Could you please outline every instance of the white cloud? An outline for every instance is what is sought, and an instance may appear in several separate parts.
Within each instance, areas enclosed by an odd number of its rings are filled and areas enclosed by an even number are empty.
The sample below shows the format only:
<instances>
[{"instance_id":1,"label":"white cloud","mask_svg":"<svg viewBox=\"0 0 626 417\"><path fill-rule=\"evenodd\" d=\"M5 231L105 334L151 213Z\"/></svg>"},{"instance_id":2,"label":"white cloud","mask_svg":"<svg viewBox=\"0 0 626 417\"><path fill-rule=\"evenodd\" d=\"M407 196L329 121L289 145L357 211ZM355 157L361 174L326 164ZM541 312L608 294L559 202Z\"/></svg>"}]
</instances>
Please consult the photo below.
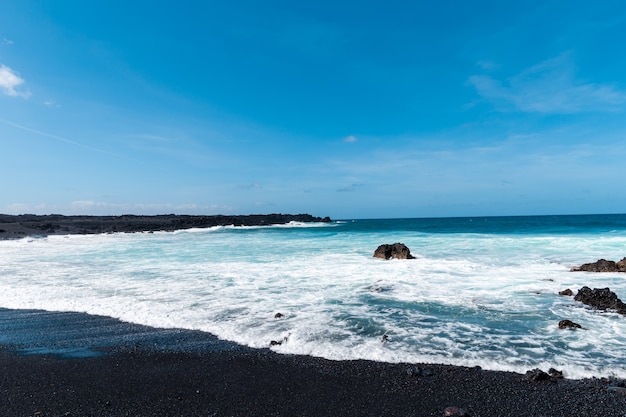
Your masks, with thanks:
<instances>
[{"instance_id":1,"label":"white cloud","mask_svg":"<svg viewBox=\"0 0 626 417\"><path fill-rule=\"evenodd\" d=\"M11 45L15 43L11 40L6 38L3 38L2 43L7 45Z\"/></svg>"},{"instance_id":2,"label":"white cloud","mask_svg":"<svg viewBox=\"0 0 626 417\"><path fill-rule=\"evenodd\" d=\"M555 58L547 60L529 68L503 82L486 75L477 75L470 77L469 81L481 96L499 107L513 107L524 112L563 114L586 112L608 112L624 110L626 106L626 92L607 84L600 84L585 82L576 79L574 75L574 67L569 54L565 53Z\"/></svg>"},{"instance_id":3,"label":"white cloud","mask_svg":"<svg viewBox=\"0 0 626 417\"><path fill-rule=\"evenodd\" d=\"M56 108L60 107L59 103L58 105L54 100L46 100L42 103L46 106L49 107Z\"/></svg>"},{"instance_id":4,"label":"white cloud","mask_svg":"<svg viewBox=\"0 0 626 417\"><path fill-rule=\"evenodd\" d=\"M196 204L170 204L166 203L142 204L134 203L120 204L107 202L87 200L77 200L64 207L59 210L65 213L74 214L109 215L136 214L159 214L168 213L191 214L197 213L202 214L213 213L221 211L232 211L232 208L228 206L218 205L201 206Z\"/></svg>"},{"instance_id":5,"label":"white cloud","mask_svg":"<svg viewBox=\"0 0 626 417\"><path fill-rule=\"evenodd\" d=\"M32 94L29 92L24 92L16 90L16 88L22 85L25 81L18 74L10 68L4 65L0 65L0 90L2 90L3 94L10 96L18 96L27 98Z\"/></svg>"},{"instance_id":6,"label":"white cloud","mask_svg":"<svg viewBox=\"0 0 626 417\"><path fill-rule=\"evenodd\" d=\"M343 141L347 143L353 143L357 141L357 139L354 135L350 135L345 138L344 139Z\"/></svg>"},{"instance_id":7,"label":"white cloud","mask_svg":"<svg viewBox=\"0 0 626 417\"><path fill-rule=\"evenodd\" d=\"M175 204L161 203L149 204L127 203L115 203L87 200L78 200L70 203L53 204L15 203L0 207L0 211L9 214L22 214L26 213L37 214L47 214L56 213L68 215L118 215L129 214L148 215L173 213L180 214L196 214L201 215L237 213L236 208L226 205L210 204L212 205L184 204Z\"/></svg>"}]
</instances>

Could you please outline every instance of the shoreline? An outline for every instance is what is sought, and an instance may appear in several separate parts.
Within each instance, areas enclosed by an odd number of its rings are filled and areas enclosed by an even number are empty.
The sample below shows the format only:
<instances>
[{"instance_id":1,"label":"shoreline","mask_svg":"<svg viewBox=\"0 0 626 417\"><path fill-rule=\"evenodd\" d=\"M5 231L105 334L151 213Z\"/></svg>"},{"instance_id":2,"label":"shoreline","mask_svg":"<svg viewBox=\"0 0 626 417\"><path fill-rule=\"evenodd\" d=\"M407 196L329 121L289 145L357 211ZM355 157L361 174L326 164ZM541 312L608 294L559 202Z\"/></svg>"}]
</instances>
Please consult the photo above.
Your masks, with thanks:
<instances>
[{"instance_id":1,"label":"shoreline","mask_svg":"<svg viewBox=\"0 0 626 417\"><path fill-rule=\"evenodd\" d=\"M307 214L263 214L241 215L176 215L172 214L162 215L80 216L69 216L53 214L49 215L34 215L30 214L14 215L0 214L0 240L18 239L26 237L43 237L51 235L88 234L114 233L121 232L129 233L137 232L173 231L194 228L203 228L232 225L239 226L263 226L281 224L286 224L292 222L331 222L329 217L318 217Z\"/></svg>"},{"instance_id":2,"label":"shoreline","mask_svg":"<svg viewBox=\"0 0 626 417\"><path fill-rule=\"evenodd\" d=\"M556 378L544 379L516 373L442 364L390 363L361 360L332 360L316 357L276 353L268 348L255 349L222 340L212 334L195 330L156 328L125 322L110 317L74 312L9 309L0 308L0 416L198 416L442 416L448 407L459 407L472 417L521 416L626 416L626 381L595 378L576 380ZM331 220L312 216L272 214L244 216L68 216L0 215L0 240L49 235L166 231L222 225L262 225Z\"/></svg>"},{"instance_id":3,"label":"shoreline","mask_svg":"<svg viewBox=\"0 0 626 417\"><path fill-rule=\"evenodd\" d=\"M626 393L614 383L605 379L568 380L564 379L537 381L522 374L445 365L419 364L393 364L361 360L335 361L314 357L278 354L268 349L254 349L223 341L208 333L177 329L158 329L124 322L105 316L94 316L82 313L0 309L0 393L0 414L11 416L78 416L82 415L113 416L127 415L140 416L167 415L203 416L382 416L442 416L446 407L461 407L471 416L622 416L626 414Z\"/></svg>"}]
</instances>

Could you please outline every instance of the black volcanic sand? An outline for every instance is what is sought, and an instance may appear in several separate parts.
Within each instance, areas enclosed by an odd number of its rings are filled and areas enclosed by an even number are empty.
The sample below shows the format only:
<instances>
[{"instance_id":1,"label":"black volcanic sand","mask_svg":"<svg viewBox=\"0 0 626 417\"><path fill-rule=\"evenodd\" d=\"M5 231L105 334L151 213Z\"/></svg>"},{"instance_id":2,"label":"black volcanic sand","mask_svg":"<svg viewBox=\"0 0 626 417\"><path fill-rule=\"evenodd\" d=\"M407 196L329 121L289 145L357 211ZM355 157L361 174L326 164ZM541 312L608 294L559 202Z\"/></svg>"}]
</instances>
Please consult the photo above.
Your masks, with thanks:
<instances>
[{"instance_id":1,"label":"black volcanic sand","mask_svg":"<svg viewBox=\"0 0 626 417\"><path fill-rule=\"evenodd\" d=\"M303 222L331 222L329 217L321 218L306 214L273 214L239 215L228 216L222 215L204 216L182 215L172 215L140 216L134 215L112 216L81 216L47 215L8 215L0 214L0 239L12 239L30 236L64 235L69 234L86 234L124 232L139 232L172 231L193 228L204 228L229 225L242 226L254 226L278 224L285 224L292 221Z\"/></svg>"},{"instance_id":2,"label":"black volcanic sand","mask_svg":"<svg viewBox=\"0 0 626 417\"><path fill-rule=\"evenodd\" d=\"M106 317L69 313L0 309L0 416L281 416L442 416L448 406L462 407L472 416L626 416L626 394L603 379L542 381L532 381L520 374L441 365L390 364L367 361L333 361L303 356L277 354L267 349L257 350L222 341L207 333L174 329L158 329L126 323Z\"/></svg>"}]
</instances>

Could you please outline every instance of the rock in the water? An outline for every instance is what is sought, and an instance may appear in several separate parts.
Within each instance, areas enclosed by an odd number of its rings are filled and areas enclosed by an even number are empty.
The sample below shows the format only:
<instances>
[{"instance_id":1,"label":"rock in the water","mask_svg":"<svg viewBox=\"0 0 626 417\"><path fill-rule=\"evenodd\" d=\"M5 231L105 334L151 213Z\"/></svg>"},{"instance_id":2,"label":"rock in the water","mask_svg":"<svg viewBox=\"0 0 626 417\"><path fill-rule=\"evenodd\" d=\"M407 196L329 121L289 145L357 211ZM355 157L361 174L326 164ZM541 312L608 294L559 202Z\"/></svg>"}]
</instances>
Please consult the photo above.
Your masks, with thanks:
<instances>
[{"instance_id":1,"label":"rock in the water","mask_svg":"<svg viewBox=\"0 0 626 417\"><path fill-rule=\"evenodd\" d=\"M572 268L571 271L574 272L582 271L589 272L626 272L626 257L621 260L622 261L616 262L604 259L600 259L596 262L583 264L579 267Z\"/></svg>"},{"instance_id":2,"label":"rock in the water","mask_svg":"<svg viewBox=\"0 0 626 417\"><path fill-rule=\"evenodd\" d=\"M573 295L573 291L569 288L562 291L559 291L559 295L567 296L571 296Z\"/></svg>"},{"instance_id":3,"label":"rock in the water","mask_svg":"<svg viewBox=\"0 0 626 417\"><path fill-rule=\"evenodd\" d=\"M383 244L378 247L375 251L373 256L377 258L388 259L392 258L401 259L414 259L414 256L411 255L408 247L402 243L396 243L392 244Z\"/></svg>"},{"instance_id":4,"label":"rock in the water","mask_svg":"<svg viewBox=\"0 0 626 417\"><path fill-rule=\"evenodd\" d=\"M559 321L558 326L561 329L572 329L581 328L583 327L579 324L571 321L571 320L566 319L564 320Z\"/></svg>"},{"instance_id":5,"label":"rock in the water","mask_svg":"<svg viewBox=\"0 0 626 417\"><path fill-rule=\"evenodd\" d=\"M286 336L281 340L271 340L270 342L270 346L279 346L288 341L290 334Z\"/></svg>"},{"instance_id":6,"label":"rock in the water","mask_svg":"<svg viewBox=\"0 0 626 417\"><path fill-rule=\"evenodd\" d=\"M283 314L279 312L277 312L274 316L274 318L279 319L284 317L284 314Z\"/></svg>"},{"instance_id":7,"label":"rock in the water","mask_svg":"<svg viewBox=\"0 0 626 417\"><path fill-rule=\"evenodd\" d=\"M621 314L626 315L626 305L617 296L617 295L608 288L600 289L596 288L592 290L589 287L585 286L580 289L574 298L575 300L600 310L614 310Z\"/></svg>"}]
</instances>

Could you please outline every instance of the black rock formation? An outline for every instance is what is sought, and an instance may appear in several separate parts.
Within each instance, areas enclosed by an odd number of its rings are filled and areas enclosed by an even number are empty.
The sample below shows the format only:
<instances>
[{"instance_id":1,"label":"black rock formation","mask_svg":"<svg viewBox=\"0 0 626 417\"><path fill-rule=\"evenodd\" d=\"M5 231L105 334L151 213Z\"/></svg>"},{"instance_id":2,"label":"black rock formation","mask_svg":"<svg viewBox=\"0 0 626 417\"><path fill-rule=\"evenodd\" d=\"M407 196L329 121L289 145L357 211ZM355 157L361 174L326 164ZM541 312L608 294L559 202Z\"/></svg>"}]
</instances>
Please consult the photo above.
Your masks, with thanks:
<instances>
[{"instance_id":1,"label":"black rock formation","mask_svg":"<svg viewBox=\"0 0 626 417\"><path fill-rule=\"evenodd\" d=\"M588 287L584 285L578 292L574 298L576 300L599 310L614 310L621 314L626 315L626 304L621 301L614 292L607 288L600 289L596 288L592 290Z\"/></svg>"},{"instance_id":2,"label":"black rock formation","mask_svg":"<svg viewBox=\"0 0 626 417\"><path fill-rule=\"evenodd\" d=\"M588 272L626 272L626 256L623 259L617 262L609 260L601 259L597 261L592 263L588 263L584 264L579 267L575 267L570 270L573 272L583 271Z\"/></svg>"},{"instance_id":3,"label":"black rock formation","mask_svg":"<svg viewBox=\"0 0 626 417\"><path fill-rule=\"evenodd\" d=\"M561 329L574 329L581 328L583 327L579 324L567 319L559 321L558 326Z\"/></svg>"},{"instance_id":4,"label":"black rock formation","mask_svg":"<svg viewBox=\"0 0 626 417\"><path fill-rule=\"evenodd\" d=\"M378 247L375 251L373 256L377 258L388 259L392 258L403 259L414 259L414 256L411 255L408 247L402 243L396 243L392 244L383 244Z\"/></svg>"},{"instance_id":5,"label":"black rock formation","mask_svg":"<svg viewBox=\"0 0 626 417\"><path fill-rule=\"evenodd\" d=\"M531 381L535 382L548 381L554 381L553 377L547 373L538 368L535 368L535 369L527 371L526 374L526 378Z\"/></svg>"},{"instance_id":6,"label":"black rock formation","mask_svg":"<svg viewBox=\"0 0 626 417\"><path fill-rule=\"evenodd\" d=\"M329 217L316 217L309 214L270 214L236 215L231 216L225 215L200 216L196 215L176 215L172 214L148 216L131 215L113 216L67 216L55 214L49 215L34 215L30 214L16 215L0 215L0 226L5 232L0 235L0 239L18 238L28 236L38 236L72 234L90 234L120 232L138 232L171 231L194 228L204 228L229 225L240 226L258 226L280 224L285 224L291 222L331 222Z\"/></svg>"}]
</instances>

